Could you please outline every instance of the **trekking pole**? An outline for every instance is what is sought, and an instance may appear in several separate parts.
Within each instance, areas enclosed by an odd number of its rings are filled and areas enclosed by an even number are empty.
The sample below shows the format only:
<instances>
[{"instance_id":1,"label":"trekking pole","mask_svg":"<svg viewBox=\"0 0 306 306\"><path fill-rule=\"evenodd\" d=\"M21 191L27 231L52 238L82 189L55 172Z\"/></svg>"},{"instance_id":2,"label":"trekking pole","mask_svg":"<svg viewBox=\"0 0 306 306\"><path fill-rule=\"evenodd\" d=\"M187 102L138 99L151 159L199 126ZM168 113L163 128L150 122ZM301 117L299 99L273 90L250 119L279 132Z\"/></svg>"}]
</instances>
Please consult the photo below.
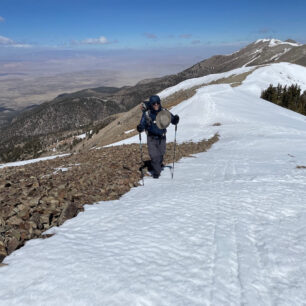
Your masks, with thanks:
<instances>
[{"instance_id":1,"label":"trekking pole","mask_svg":"<svg viewBox=\"0 0 306 306\"><path fill-rule=\"evenodd\" d=\"M142 184L144 187L144 177L143 168L144 164L143 159L143 153L142 146L141 137L141 133L139 132L140 147L141 159L142 164L141 168L141 172Z\"/></svg>"},{"instance_id":2,"label":"trekking pole","mask_svg":"<svg viewBox=\"0 0 306 306\"><path fill-rule=\"evenodd\" d=\"M173 180L174 172L174 164L175 160L176 146L176 139L177 127L177 123L175 126L175 134L174 143L173 158L172 174L172 178Z\"/></svg>"}]
</instances>

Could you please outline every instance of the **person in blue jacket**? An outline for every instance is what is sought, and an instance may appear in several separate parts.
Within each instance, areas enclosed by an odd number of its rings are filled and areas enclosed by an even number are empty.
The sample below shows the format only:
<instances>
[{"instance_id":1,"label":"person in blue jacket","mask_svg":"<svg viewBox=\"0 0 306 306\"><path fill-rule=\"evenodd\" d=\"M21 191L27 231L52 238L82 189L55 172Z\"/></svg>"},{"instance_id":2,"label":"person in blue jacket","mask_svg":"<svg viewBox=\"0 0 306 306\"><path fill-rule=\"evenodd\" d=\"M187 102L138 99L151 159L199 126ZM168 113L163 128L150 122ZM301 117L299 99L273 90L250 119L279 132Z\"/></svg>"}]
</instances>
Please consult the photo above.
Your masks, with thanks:
<instances>
[{"instance_id":1,"label":"person in blue jacket","mask_svg":"<svg viewBox=\"0 0 306 306\"><path fill-rule=\"evenodd\" d=\"M166 149L166 129L160 129L156 124L156 117L158 113L162 110L160 96L155 95L150 97L150 98L146 105L149 110L143 110L142 118L139 125L137 125L137 131L140 133L145 130L147 134L147 142L149 154L151 159L151 163L152 173L153 178L159 178L162 167L163 159ZM179 121L179 115L171 115L171 124L177 125Z\"/></svg>"}]
</instances>

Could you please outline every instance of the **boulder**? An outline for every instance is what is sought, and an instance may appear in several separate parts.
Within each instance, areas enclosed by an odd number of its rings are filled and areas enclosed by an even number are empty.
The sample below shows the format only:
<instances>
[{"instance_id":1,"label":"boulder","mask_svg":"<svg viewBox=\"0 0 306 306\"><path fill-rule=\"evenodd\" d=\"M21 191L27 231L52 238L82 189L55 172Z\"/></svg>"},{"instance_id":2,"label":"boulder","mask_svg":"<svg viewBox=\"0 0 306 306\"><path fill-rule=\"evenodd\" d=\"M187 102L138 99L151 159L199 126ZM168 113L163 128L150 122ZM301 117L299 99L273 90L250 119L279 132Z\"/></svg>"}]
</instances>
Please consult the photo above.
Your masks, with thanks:
<instances>
[{"instance_id":1,"label":"boulder","mask_svg":"<svg viewBox=\"0 0 306 306\"><path fill-rule=\"evenodd\" d=\"M78 208L77 205L74 204L76 203L68 202L66 203L65 203L62 211L59 217L57 224L58 226L62 224L67 220L72 218L76 216L78 212Z\"/></svg>"},{"instance_id":2,"label":"boulder","mask_svg":"<svg viewBox=\"0 0 306 306\"><path fill-rule=\"evenodd\" d=\"M19 241L14 237L12 237L8 239L7 246L7 253L8 255L12 253L13 251L17 249L19 245Z\"/></svg>"},{"instance_id":3,"label":"boulder","mask_svg":"<svg viewBox=\"0 0 306 306\"><path fill-rule=\"evenodd\" d=\"M4 258L8 255L5 247L4 243L0 241L0 263L2 262Z\"/></svg>"}]
</instances>

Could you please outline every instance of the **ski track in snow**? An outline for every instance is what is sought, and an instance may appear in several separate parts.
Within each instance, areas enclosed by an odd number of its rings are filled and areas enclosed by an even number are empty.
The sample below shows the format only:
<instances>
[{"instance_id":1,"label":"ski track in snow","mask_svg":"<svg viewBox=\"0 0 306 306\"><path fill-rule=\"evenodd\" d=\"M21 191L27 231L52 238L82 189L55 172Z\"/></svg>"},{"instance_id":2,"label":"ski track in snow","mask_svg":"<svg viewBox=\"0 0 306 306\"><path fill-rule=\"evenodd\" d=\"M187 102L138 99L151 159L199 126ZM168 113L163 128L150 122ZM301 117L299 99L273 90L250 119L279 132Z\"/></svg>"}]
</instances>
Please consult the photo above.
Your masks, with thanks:
<instances>
[{"instance_id":1,"label":"ski track in snow","mask_svg":"<svg viewBox=\"0 0 306 306\"><path fill-rule=\"evenodd\" d=\"M217 131L222 138L207 152L183 159L176 164L173 181L169 169L164 170L159 180L145 177L145 187L134 188L116 201L101 202L90 206L76 218L69 220L62 226L48 231L57 235L45 240L38 239L27 242L25 246L4 259L8 266L0 268L0 305L200 305L306 305L306 206L306 170L295 169L297 164L306 165L306 124L305 117L283 109L250 95L252 88L257 92L247 80L245 85L234 89L225 85L215 85L199 89L197 95L179 105L173 110L182 116L177 136L183 141L189 131L189 138L200 139ZM214 122L221 122L222 126L212 127Z\"/></svg>"}]
</instances>

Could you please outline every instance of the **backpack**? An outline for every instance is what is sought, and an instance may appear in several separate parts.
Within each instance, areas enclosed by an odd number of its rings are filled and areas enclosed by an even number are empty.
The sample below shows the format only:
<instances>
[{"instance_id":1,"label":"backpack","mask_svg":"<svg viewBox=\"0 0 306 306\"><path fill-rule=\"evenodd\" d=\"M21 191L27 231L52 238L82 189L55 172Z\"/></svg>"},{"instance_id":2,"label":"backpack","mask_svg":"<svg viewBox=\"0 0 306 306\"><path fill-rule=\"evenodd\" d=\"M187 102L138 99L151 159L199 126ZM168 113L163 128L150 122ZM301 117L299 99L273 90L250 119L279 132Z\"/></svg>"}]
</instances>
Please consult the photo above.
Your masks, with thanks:
<instances>
[{"instance_id":1,"label":"backpack","mask_svg":"<svg viewBox=\"0 0 306 306\"><path fill-rule=\"evenodd\" d=\"M152 110L148 109L145 111L146 121L148 126L150 126L152 124L152 119L150 115L151 111ZM161 111L164 110L168 110L166 109L162 107L161 106ZM155 120L153 123L156 123Z\"/></svg>"},{"instance_id":2,"label":"backpack","mask_svg":"<svg viewBox=\"0 0 306 306\"><path fill-rule=\"evenodd\" d=\"M149 109L149 103L151 102L147 101L143 101L145 102L142 102L141 107L142 105L142 111L145 112L143 111L148 111Z\"/></svg>"}]
</instances>

